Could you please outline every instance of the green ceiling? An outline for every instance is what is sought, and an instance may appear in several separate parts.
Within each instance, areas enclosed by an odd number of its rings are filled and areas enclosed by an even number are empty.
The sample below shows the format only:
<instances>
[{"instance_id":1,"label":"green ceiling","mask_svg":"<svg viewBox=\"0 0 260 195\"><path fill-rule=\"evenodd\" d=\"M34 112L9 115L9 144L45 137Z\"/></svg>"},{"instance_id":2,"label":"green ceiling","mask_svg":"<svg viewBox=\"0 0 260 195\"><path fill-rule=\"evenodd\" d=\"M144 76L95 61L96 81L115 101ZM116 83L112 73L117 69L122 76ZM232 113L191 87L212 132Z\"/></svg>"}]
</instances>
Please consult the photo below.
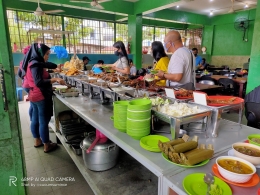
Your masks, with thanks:
<instances>
[{"instance_id":1,"label":"green ceiling","mask_svg":"<svg viewBox=\"0 0 260 195\"><path fill-rule=\"evenodd\" d=\"M101 20L112 21L122 21L126 22L128 18L128 15L132 15L141 14L147 18L144 20L144 24L149 25L163 26L177 28L183 28L183 26L188 27L187 23L188 24L199 25L204 25L208 24L208 17L203 15L195 14L166 9L175 5L173 4L180 0L140 0L136 2L131 2L120 0L114 0L100 4L106 9L102 10L93 8L89 3L73 3L68 0L44 0L40 7L44 10L61 9L65 11L59 15L73 16L81 18L85 18ZM4 0L5 6L9 9L13 9L27 11L35 11L37 7L36 0ZM90 1L92 0L85 0ZM157 18L154 20L152 19Z\"/></svg>"}]
</instances>

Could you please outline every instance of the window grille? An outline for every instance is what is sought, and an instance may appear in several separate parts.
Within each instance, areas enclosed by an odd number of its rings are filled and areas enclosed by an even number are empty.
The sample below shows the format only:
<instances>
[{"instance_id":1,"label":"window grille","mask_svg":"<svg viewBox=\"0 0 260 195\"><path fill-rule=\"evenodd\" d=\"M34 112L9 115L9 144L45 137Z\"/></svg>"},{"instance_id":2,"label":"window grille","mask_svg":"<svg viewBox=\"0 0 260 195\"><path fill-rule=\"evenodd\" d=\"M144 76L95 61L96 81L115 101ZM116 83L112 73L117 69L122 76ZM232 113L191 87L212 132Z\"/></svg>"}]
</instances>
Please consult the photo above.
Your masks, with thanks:
<instances>
[{"instance_id":1,"label":"window grille","mask_svg":"<svg viewBox=\"0 0 260 195\"><path fill-rule=\"evenodd\" d=\"M126 46L127 46L128 40L128 25L126 24L116 23L116 41L122 41L125 45Z\"/></svg>"},{"instance_id":2,"label":"window grille","mask_svg":"<svg viewBox=\"0 0 260 195\"><path fill-rule=\"evenodd\" d=\"M114 23L108 22L100 21L100 23L102 27L100 30L101 34L101 53L114 53L113 45L114 43Z\"/></svg>"}]
</instances>

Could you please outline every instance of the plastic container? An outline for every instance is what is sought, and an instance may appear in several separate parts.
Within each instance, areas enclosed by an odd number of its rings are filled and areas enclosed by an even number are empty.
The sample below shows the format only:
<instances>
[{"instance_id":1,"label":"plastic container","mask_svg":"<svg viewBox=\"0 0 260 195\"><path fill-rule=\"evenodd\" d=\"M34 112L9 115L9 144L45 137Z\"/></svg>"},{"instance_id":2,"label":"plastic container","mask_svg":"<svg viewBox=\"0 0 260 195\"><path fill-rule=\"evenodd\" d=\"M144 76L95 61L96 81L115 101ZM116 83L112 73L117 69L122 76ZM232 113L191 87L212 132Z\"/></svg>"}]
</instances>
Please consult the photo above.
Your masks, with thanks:
<instances>
[{"instance_id":1,"label":"plastic container","mask_svg":"<svg viewBox=\"0 0 260 195\"><path fill-rule=\"evenodd\" d=\"M152 105L152 104L151 100L147 99L135 99L137 100L133 100L129 102L128 110L135 111L142 111L151 109Z\"/></svg>"},{"instance_id":2,"label":"plastic container","mask_svg":"<svg viewBox=\"0 0 260 195\"><path fill-rule=\"evenodd\" d=\"M137 111L127 110L127 117L128 119L139 120L147 119L151 117L151 110Z\"/></svg>"}]
</instances>

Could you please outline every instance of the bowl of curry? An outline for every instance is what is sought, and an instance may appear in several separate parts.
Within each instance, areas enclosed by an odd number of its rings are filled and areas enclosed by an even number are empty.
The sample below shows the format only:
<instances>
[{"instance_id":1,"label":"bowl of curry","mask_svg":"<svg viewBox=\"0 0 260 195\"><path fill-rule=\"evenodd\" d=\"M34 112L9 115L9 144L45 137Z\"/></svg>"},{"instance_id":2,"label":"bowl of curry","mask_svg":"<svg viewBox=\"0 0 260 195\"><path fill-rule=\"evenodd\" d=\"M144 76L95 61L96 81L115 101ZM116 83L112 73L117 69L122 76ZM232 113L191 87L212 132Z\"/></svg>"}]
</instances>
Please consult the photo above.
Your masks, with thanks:
<instances>
[{"instance_id":1,"label":"bowl of curry","mask_svg":"<svg viewBox=\"0 0 260 195\"><path fill-rule=\"evenodd\" d=\"M260 165L260 147L256 145L248 143L235 143L232 145L233 151L234 149L234 154L235 156L243 159L248 161L254 165Z\"/></svg>"},{"instance_id":2,"label":"bowl of curry","mask_svg":"<svg viewBox=\"0 0 260 195\"><path fill-rule=\"evenodd\" d=\"M251 163L243 159L237 157L227 156L221 156L216 159L216 163L218 168L219 173L226 179L233 182L238 183L244 183L250 180L252 177L256 172L256 167Z\"/></svg>"}]
</instances>

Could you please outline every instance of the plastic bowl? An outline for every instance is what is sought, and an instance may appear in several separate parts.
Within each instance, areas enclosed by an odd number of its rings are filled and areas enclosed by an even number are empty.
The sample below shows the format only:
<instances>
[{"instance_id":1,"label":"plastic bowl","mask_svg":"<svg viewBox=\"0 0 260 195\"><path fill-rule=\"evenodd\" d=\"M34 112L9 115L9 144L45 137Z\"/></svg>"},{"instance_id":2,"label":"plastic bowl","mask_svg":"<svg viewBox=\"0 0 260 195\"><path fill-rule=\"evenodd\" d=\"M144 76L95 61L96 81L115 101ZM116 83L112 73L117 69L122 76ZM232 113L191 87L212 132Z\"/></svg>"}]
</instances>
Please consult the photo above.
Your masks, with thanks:
<instances>
[{"instance_id":1,"label":"plastic bowl","mask_svg":"<svg viewBox=\"0 0 260 195\"><path fill-rule=\"evenodd\" d=\"M249 143L259 146L260 146L260 144L251 140L253 138L259 138L260 140L260 134L250 134L248 137Z\"/></svg>"},{"instance_id":2,"label":"plastic bowl","mask_svg":"<svg viewBox=\"0 0 260 195\"><path fill-rule=\"evenodd\" d=\"M245 183L251 179L252 177L256 172L256 167L251 163L243 159L237 157L227 156L221 156L216 159L216 165L217 163L219 173L226 179L233 182L238 183ZM219 159L220 160L222 159L226 159L235 160L243 163L249 166L253 171L253 173L249 174L240 174L229 171L221 167L218 163Z\"/></svg>"},{"instance_id":3,"label":"plastic bowl","mask_svg":"<svg viewBox=\"0 0 260 195\"><path fill-rule=\"evenodd\" d=\"M243 159L246 160L254 165L260 165L260 157L256 157L247 155L237 151L236 149L235 151L234 147L239 146L245 146L250 147L256 149L260 152L260 147L253 144L247 143L234 143L232 146L233 150L234 150L234 154L235 156Z\"/></svg>"},{"instance_id":4,"label":"plastic bowl","mask_svg":"<svg viewBox=\"0 0 260 195\"><path fill-rule=\"evenodd\" d=\"M128 109L132 111L142 111L151 109L152 104L151 100L147 99L135 99L137 100L133 100L129 102L129 104Z\"/></svg>"},{"instance_id":5,"label":"plastic bowl","mask_svg":"<svg viewBox=\"0 0 260 195\"><path fill-rule=\"evenodd\" d=\"M139 120L147 119L151 117L151 110L143 111L132 111L128 110L127 113L127 117L128 119Z\"/></svg>"}]
</instances>

